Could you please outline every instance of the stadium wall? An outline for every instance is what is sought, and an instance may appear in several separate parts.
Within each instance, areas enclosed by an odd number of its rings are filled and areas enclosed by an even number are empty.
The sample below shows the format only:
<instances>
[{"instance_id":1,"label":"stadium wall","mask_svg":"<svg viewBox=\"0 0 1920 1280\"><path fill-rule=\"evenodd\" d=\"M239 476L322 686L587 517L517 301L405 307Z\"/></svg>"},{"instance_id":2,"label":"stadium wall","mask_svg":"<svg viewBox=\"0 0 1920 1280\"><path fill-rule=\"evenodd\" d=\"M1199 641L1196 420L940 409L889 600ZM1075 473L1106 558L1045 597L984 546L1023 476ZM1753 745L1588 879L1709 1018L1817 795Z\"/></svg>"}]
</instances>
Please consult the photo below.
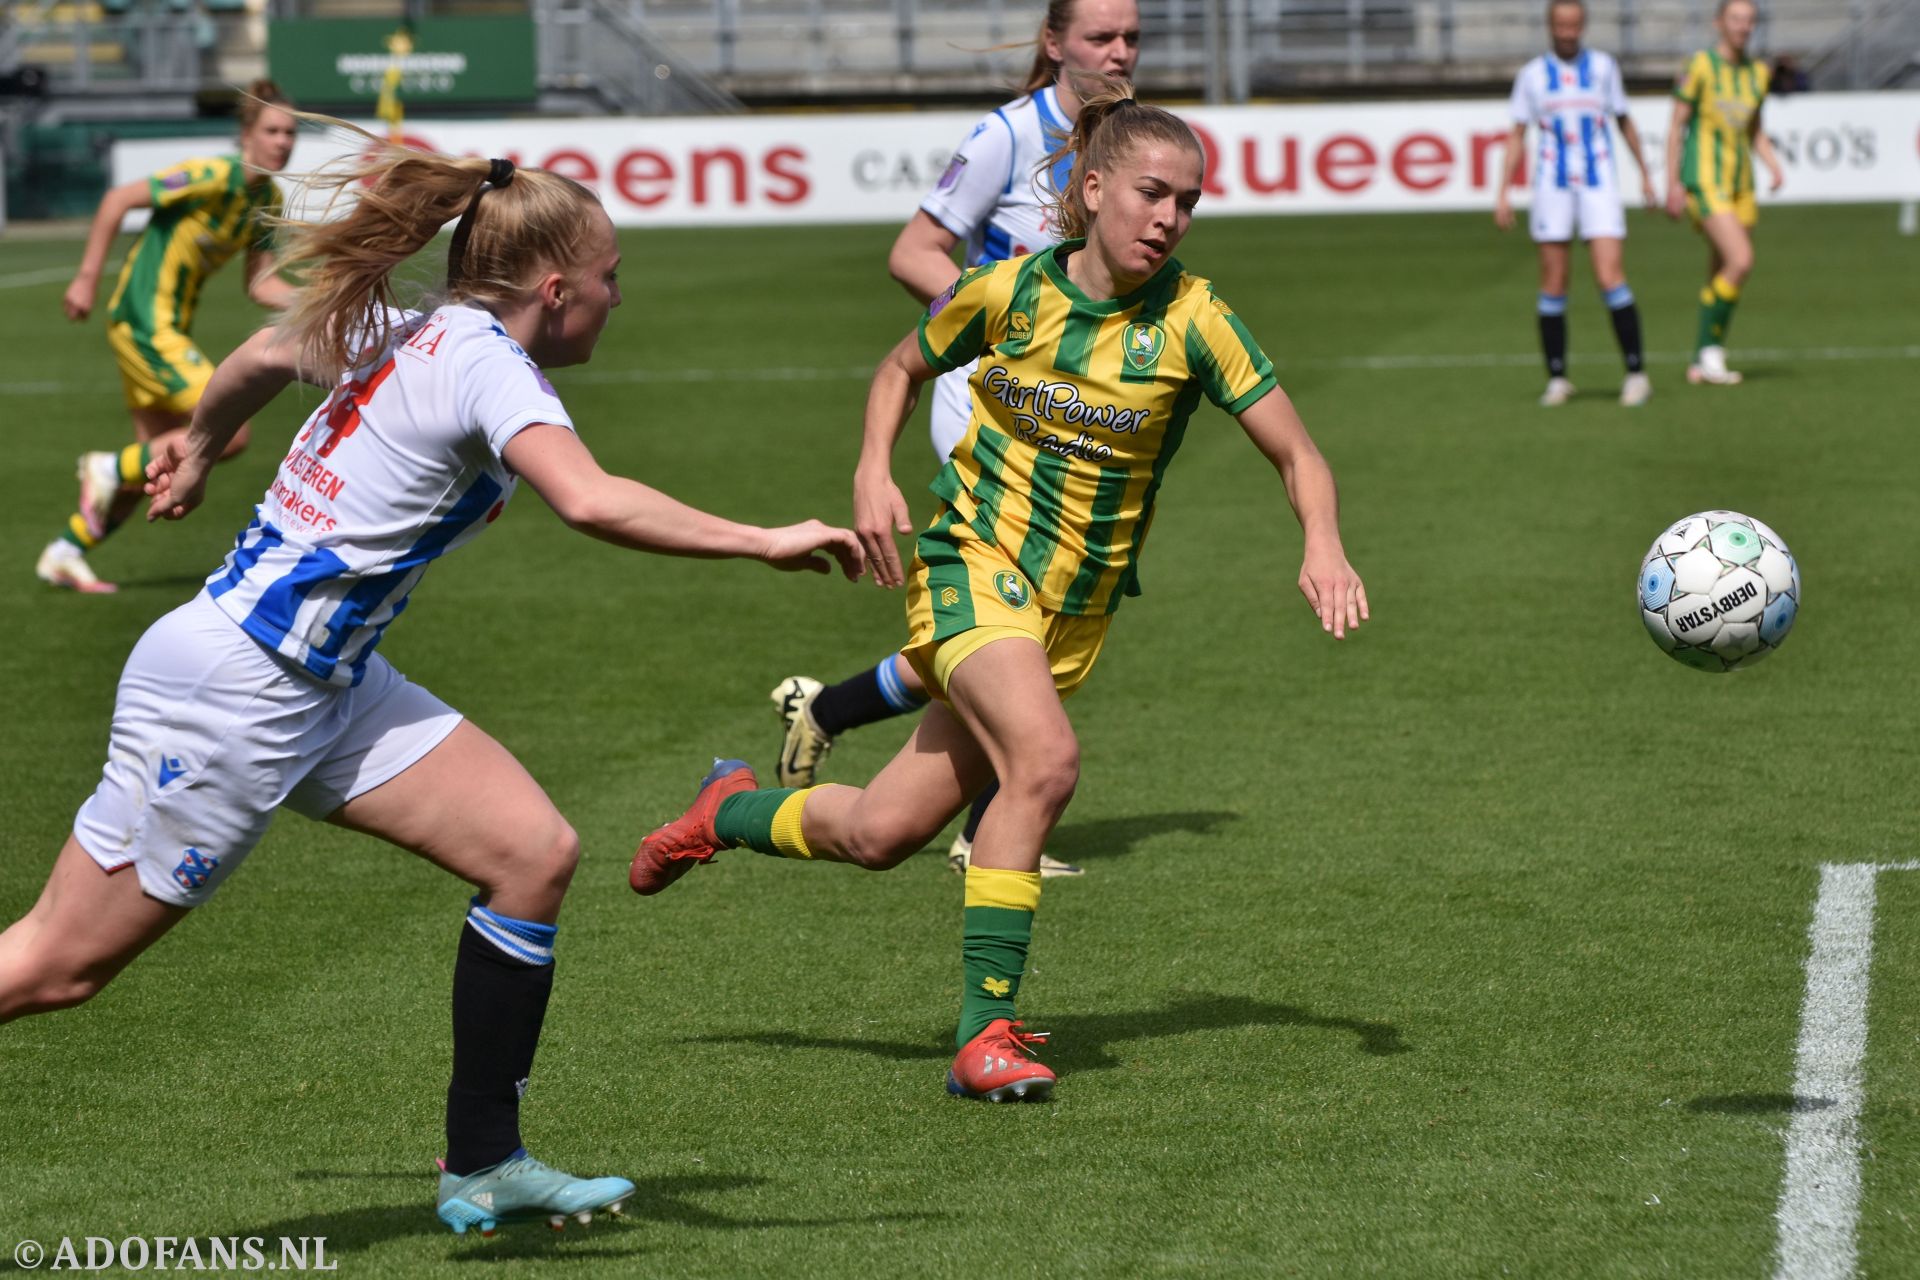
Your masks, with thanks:
<instances>
[{"instance_id":1,"label":"stadium wall","mask_svg":"<svg viewBox=\"0 0 1920 1280\"><path fill-rule=\"evenodd\" d=\"M618 226L744 225L904 221L947 168L950 147L974 127L978 114L943 112L893 115L773 115L715 118L409 122L410 140L443 151L505 156L567 174L597 189ZM1182 110L1209 150L1206 213L1247 214L1489 209L1508 127L1504 102L1433 101L1353 105L1211 107ZM1765 122L1788 173L1786 187L1761 202L1807 203L1920 199L1920 93L1798 95L1769 102ZM116 143L112 163L115 183L207 150L207 139L171 138ZM1671 100L1648 96L1630 104L1658 182ZM301 141L288 172L306 171L343 152L340 139L308 137ZM1623 153L1622 188L1635 200L1638 184Z\"/></svg>"}]
</instances>

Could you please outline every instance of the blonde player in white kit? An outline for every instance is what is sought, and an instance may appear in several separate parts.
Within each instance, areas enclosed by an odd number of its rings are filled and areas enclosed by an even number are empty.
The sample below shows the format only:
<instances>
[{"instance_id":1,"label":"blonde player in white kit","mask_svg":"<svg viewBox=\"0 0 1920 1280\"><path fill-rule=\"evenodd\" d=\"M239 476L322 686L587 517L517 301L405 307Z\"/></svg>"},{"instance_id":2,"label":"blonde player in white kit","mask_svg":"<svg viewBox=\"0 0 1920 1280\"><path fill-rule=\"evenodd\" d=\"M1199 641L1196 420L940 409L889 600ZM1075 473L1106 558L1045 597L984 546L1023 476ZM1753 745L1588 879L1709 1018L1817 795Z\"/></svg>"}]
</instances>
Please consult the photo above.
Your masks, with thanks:
<instances>
[{"instance_id":1,"label":"blonde player in white kit","mask_svg":"<svg viewBox=\"0 0 1920 1280\"><path fill-rule=\"evenodd\" d=\"M1511 128L1505 173L1496 198L1495 223L1504 231L1514 224L1509 195L1526 161L1525 138L1530 125L1537 130L1530 225L1540 256L1540 286L1536 312L1549 378L1541 403L1552 407L1565 403L1576 390L1566 375L1567 303L1571 241L1576 234L1587 242L1595 278L1607 305L1627 370L1619 396L1622 404L1637 407L1650 397L1637 306L1625 278L1623 252L1626 224L1612 141L1613 123L1640 171L1644 197L1649 208L1658 203L1637 132L1631 117L1618 64L1609 54L1581 47L1587 13L1581 0L1550 0L1547 16L1552 51L1529 61L1516 78L1510 101Z\"/></svg>"},{"instance_id":2,"label":"blonde player in white kit","mask_svg":"<svg viewBox=\"0 0 1920 1280\"><path fill-rule=\"evenodd\" d=\"M333 390L300 431L234 550L196 598L157 621L134 647L119 684L106 767L34 908L0 935L0 1021L82 1003L215 891L253 849L279 807L382 837L476 886L459 941L453 981L454 1052L437 1216L456 1232L617 1210L634 1188L625 1178L578 1179L527 1156L517 1122L552 983L557 914L578 858L578 838L541 788L504 747L392 667L376 648L431 562L485 531L523 478L572 527L623 546L666 554L755 557L781 569L859 572L862 557L852 533L811 521L774 530L732 523L600 470L541 369L585 363L619 297L614 229L593 194L567 179L500 160L456 159L376 143L370 156L320 185L372 183L341 220L296 226L288 260L308 264L302 294L278 327L259 332L216 369L187 433L162 445L149 467L150 518L182 519L200 503L209 470L239 428L299 375ZM429 311L392 310L389 274L457 216L442 304Z\"/></svg>"},{"instance_id":3,"label":"blonde player in white kit","mask_svg":"<svg viewBox=\"0 0 1920 1280\"><path fill-rule=\"evenodd\" d=\"M965 268L1018 256L1057 244L1060 238L1048 212L1049 196L1071 171L1070 155L1050 169L1045 162L1067 137L1080 108L1075 75L1131 77L1139 55L1139 17L1135 0L1051 0L1036 40L1036 56L1019 97L984 116L960 145L942 176L896 239L888 258L889 273L924 307L949 288ZM855 676L828 687L807 676L788 677L770 695L786 728L776 772L781 787L812 786L819 764L840 732L922 709L929 697L913 668L895 652ZM969 364L936 379L930 410L931 438L937 461L943 465L970 426ZM954 870L963 871L973 832L994 791L991 786L976 802L948 858ZM1081 874L1079 868L1043 854L1042 875L1053 877ZM963 265L954 262L955 248L964 248ZM898 531L912 532L903 517Z\"/></svg>"}]
</instances>

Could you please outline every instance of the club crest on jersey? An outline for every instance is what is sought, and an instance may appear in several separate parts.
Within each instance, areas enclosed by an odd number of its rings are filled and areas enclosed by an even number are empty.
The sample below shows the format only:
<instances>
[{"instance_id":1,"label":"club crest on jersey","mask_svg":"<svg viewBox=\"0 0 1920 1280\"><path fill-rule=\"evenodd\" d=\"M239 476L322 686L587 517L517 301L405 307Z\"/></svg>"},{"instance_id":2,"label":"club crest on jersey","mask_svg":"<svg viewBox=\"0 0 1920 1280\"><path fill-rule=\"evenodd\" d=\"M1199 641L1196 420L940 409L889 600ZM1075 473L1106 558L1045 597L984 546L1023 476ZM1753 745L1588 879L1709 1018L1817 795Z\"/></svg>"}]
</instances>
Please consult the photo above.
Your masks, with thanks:
<instances>
[{"instance_id":1,"label":"club crest on jersey","mask_svg":"<svg viewBox=\"0 0 1920 1280\"><path fill-rule=\"evenodd\" d=\"M209 857L197 849L189 847L184 852L184 857L172 872L172 878L184 889L191 891L200 888L211 876L219 864L218 857Z\"/></svg>"},{"instance_id":2,"label":"club crest on jersey","mask_svg":"<svg viewBox=\"0 0 1920 1280\"><path fill-rule=\"evenodd\" d=\"M1156 362L1164 348L1165 336L1159 325L1149 322L1134 322L1126 327L1123 333L1123 348L1128 364L1136 370L1144 370Z\"/></svg>"},{"instance_id":3,"label":"club crest on jersey","mask_svg":"<svg viewBox=\"0 0 1920 1280\"><path fill-rule=\"evenodd\" d=\"M1009 570L1003 570L996 573L993 580L994 589L1008 607L1016 611L1025 610L1031 603L1031 589L1026 580L1019 573Z\"/></svg>"}]
</instances>

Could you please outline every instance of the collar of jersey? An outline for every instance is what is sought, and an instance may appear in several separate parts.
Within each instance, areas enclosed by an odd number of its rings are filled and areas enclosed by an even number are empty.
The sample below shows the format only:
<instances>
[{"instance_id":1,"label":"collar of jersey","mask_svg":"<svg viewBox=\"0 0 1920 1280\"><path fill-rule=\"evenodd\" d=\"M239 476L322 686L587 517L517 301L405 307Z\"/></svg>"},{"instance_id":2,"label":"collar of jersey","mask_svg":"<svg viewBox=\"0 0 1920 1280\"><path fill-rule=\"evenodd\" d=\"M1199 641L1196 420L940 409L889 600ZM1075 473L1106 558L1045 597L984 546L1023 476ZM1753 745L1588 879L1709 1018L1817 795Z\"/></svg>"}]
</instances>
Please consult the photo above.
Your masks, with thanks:
<instances>
[{"instance_id":1,"label":"collar of jersey","mask_svg":"<svg viewBox=\"0 0 1920 1280\"><path fill-rule=\"evenodd\" d=\"M1043 253L1041 267L1048 278L1069 300L1074 309L1095 314L1108 315L1120 313L1138 304L1142 298L1165 280L1180 273L1183 269L1177 259L1170 257L1156 273L1130 292L1105 300L1091 300L1069 278L1060 254L1085 248L1086 241L1084 237L1063 241Z\"/></svg>"}]
</instances>

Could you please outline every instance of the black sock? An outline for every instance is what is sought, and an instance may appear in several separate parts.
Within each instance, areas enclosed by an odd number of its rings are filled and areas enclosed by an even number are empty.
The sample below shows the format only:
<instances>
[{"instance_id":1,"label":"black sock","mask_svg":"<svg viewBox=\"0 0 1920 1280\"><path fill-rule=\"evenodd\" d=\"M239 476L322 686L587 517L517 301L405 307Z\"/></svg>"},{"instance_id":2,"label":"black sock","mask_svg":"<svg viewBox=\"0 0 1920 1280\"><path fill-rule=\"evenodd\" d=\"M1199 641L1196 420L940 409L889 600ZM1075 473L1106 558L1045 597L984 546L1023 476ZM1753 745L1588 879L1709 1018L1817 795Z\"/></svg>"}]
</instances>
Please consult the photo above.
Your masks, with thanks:
<instances>
[{"instance_id":1,"label":"black sock","mask_svg":"<svg viewBox=\"0 0 1920 1280\"><path fill-rule=\"evenodd\" d=\"M1558 302L1560 309L1551 313L1543 309L1537 316L1542 346L1545 356L1550 378L1564 377L1566 368L1567 326L1564 310L1564 298L1559 298ZM1546 306L1547 300L1543 294L1542 305Z\"/></svg>"},{"instance_id":2,"label":"black sock","mask_svg":"<svg viewBox=\"0 0 1920 1280\"><path fill-rule=\"evenodd\" d=\"M553 981L551 958L537 964L510 954L479 931L470 915L459 942L453 985L453 1072L447 1095L447 1171L461 1176L500 1163L522 1146L518 1126L519 1102L530 1074ZM526 929L529 924L488 913L495 929L503 924ZM535 930L546 930L549 957L553 926L533 925Z\"/></svg>"},{"instance_id":3,"label":"black sock","mask_svg":"<svg viewBox=\"0 0 1920 1280\"><path fill-rule=\"evenodd\" d=\"M970 843L975 839L981 820L999 789L999 783L996 778L975 798L971 805L963 832L963 837Z\"/></svg>"},{"instance_id":4,"label":"black sock","mask_svg":"<svg viewBox=\"0 0 1920 1280\"><path fill-rule=\"evenodd\" d=\"M1616 337L1624 359L1626 369L1630 372L1640 372L1643 367L1643 351L1641 329L1636 303L1628 301L1625 305L1611 309L1610 313Z\"/></svg>"},{"instance_id":5,"label":"black sock","mask_svg":"<svg viewBox=\"0 0 1920 1280\"><path fill-rule=\"evenodd\" d=\"M925 705L926 699L907 690L899 679L894 667L895 655L890 655L874 668L822 690L812 702L810 712L816 725L827 735L836 736L844 731L911 712Z\"/></svg>"}]
</instances>

